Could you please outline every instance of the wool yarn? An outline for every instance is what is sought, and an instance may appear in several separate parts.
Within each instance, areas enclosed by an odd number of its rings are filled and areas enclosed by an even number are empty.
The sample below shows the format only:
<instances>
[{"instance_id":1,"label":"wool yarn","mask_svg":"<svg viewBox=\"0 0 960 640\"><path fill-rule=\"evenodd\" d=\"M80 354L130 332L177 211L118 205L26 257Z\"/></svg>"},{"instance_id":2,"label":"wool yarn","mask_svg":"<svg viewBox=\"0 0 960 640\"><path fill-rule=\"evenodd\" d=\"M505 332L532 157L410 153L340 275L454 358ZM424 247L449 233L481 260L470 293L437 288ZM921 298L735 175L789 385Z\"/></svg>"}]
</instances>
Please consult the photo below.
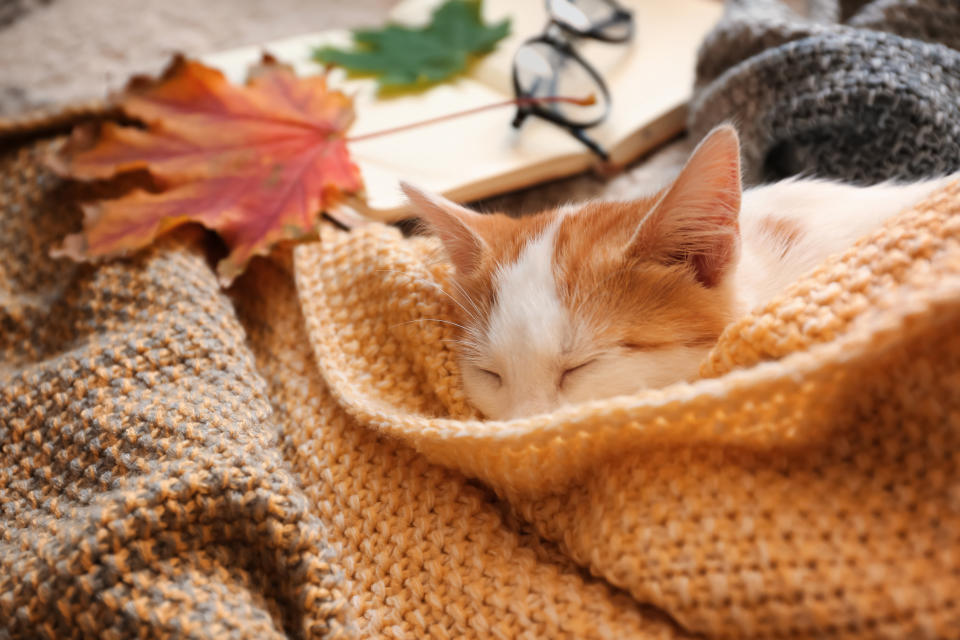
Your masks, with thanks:
<instances>
[{"instance_id":1,"label":"wool yarn","mask_svg":"<svg viewBox=\"0 0 960 640\"><path fill-rule=\"evenodd\" d=\"M690 105L688 124L695 140L722 121L734 121L741 135L745 180L749 183L767 182L799 173L867 184L896 179L916 179L960 171L960 5L950 0L874 0L870 2L816 1L804 14L777 0L729 0L720 23L706 38L698 54L697 84Z\"/></svg>"}]
</instances>

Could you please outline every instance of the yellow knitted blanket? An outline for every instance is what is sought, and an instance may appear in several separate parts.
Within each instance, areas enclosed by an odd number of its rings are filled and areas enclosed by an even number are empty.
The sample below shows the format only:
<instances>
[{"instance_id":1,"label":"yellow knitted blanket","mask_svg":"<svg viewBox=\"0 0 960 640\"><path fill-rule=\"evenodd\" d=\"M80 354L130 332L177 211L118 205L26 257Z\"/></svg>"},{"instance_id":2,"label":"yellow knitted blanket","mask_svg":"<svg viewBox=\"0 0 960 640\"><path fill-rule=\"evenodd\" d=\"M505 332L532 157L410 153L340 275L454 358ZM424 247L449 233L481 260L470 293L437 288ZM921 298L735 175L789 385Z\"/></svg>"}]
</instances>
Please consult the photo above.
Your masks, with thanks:
<instances>
[{"instance_id":1,"label":"yellow knitted blanket","mask_svg":"<svg viewBox=\"0 0 960 640\"><path fill-rule=\"evenodd\" d=\"M351 234L335 233L296 251L295 274L310 343L331 400L353 423L411 447L432 462L488 484L518 518L589 573L670 615L683 629L715 636L748 637L831 635L910 637L943 637L960 635L960 475L960 215L960 186L953 186L826 263L764 308L732 325L702 367L705 381L567 408L548 415L506 422L477 422L465 404L451 347L452 327L440 321L454 316L442 289L450 268L436 261L433 239L404 240L397 231L376 225ZM450 551L484 564L500 564L490 533L465 525L466 541ZM503 585L475 586L481 599L512 592ZM502 629L507 637L522 631L513 621ZM435 500L433 490L416 500Z\"/></svg>"},{"instance_id":2,"label":"yellow knitted blanket","mask_svg":"<svg viewBox=\"0 0 960 640\"><path fill-rule=\"evenodd\" d=\"M195 239L185 233L133 258L93 267L51 261L43 250L79 222L74 192L37 167L45 141L8 148L0 158L0 511L0 627L11 637L382 637L399 638L960 637L960 185L951 186L806 277L778 299L730 327L703 366L704 380L509 422L479 422L464 400L450 343L450 304L441 290L449 274L431 239L406 239L392 228L373 225L348 233L326 229L320 242L257 264L226 294L220 292Z\"/></svg>"}]
</instances>

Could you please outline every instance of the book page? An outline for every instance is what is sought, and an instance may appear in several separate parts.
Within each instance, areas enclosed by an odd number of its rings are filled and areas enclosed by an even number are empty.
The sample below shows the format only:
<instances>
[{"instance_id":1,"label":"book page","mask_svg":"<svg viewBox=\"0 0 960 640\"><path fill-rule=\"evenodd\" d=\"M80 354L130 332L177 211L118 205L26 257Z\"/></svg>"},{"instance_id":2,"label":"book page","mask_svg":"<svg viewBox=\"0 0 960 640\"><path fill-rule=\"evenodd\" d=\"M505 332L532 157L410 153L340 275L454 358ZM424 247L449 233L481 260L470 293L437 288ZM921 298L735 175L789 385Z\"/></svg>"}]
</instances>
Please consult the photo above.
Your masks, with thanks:
<instances>
[{"instance_id":1,"label":"book page","mask_svg":"<svg viewBox=\"0 0 960 640\"><path fill-rule=\"evenodd\" d=\"M545 120L530 117L518 131L510 125L516 109L507 107L351 144L350 151L363 174L366 198L358 210L374 219L393 220L409 215L397 182L405 180L459 201L473 200L580 172L597 162L597 158L566 131ZM612 110L606 121L586 132L610 151L613 163L622 165L680 132L684 123L684 108L693 84L696 51L701 39L719 17L723 6L714 0L634 0L623 3L634 13L635 35L630 43L614 44L577 39L573 47L604 77L612 96ZM495 51L474 64L467 75L419 93L379 99L373 79L348 79L340 69L331 73L331 85L354 95L357 118L349 134L357 136L513 98L511 65L515 51L526 39L538 35L547 24L545 3L533 0L484 0L484 15L488 22L510 17L512 30ZM204 57L203 61L224 71L233 81L243 81L248 65L258 60L262 51L268 51L303 75L323 71L310 58L313 48L328 45L350 47L352 39L348 32L333 31L306 35ZM425 23L439 0L408 0L399 4L391 14L394 20L410 24Z\"/></svg>"}]
</instances>

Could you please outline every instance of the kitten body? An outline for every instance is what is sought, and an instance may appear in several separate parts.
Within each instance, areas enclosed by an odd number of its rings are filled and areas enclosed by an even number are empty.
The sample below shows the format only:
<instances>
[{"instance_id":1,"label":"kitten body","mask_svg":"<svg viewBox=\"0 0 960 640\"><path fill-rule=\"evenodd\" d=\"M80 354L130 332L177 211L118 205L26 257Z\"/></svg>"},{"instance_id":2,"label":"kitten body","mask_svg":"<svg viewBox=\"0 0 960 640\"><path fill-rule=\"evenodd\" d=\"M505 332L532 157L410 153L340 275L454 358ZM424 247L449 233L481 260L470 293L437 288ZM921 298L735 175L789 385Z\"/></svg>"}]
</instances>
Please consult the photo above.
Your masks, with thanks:
<instances>
[{"instance_id":1,"label":"kitten body","mask_svg":"<svg viewBox=\"0 0 960 640\"><path fill-rule=\"evenodd\" d=\"M841 252L878 227L886 220L917 203L934 191L948 184L955 175L911 183L886 183L864 187L816 179L789 179L743 191L740 216L741 242L741 258L733 274L740 307L738 313L745 312L771 299L830 255Z\"/></svg>"},{"instance_id":2,"label":"kitten body","mask_svg":"<svg viewBox=\"0 0 960 640\"><path fill-rule=\"evenodd\" d=\"M727 324L746 311L771 299L829 255L841 251L892 216L921 200L953 177L911 183L860 187L818 180L793 179L741 192L738 139L732 126L719 126L704 139L674 182L658 192L625 202L586 202L515 219L500 214L482 215L405 184L403 188L423 219L440 238L455 269L450 295L456 301L461 329L458 345L465 390L472 403L491 419L507 419L548 411L565 404L626 394L695 377L700 364Z\"/></svg>"}]
</instances>

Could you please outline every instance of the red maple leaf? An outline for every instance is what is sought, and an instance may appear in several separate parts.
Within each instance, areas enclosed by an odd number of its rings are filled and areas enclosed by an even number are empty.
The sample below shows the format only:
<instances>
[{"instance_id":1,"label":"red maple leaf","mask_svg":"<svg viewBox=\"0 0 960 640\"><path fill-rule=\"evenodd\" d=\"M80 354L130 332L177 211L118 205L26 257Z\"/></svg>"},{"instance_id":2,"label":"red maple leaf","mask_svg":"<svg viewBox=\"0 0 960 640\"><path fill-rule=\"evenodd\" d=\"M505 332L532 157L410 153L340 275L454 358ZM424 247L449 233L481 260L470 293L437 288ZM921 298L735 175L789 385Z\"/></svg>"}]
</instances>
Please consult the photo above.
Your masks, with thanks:
<instances>
[{"instance_id":1,"label":"red maple leaf","mask_svg":"<svg viewBox=\"0 0 960 640\"><path fill-rule=\"evenodd\" d=\"M95 142L67 144L53 165L62 175L81 180L105 179L134 170L147 170L161 190L155 193L137 189L120 198L85 204L83 233L68 236L56 254L79 260L122 254L146 246L162 233L187 222L196 222L219 233L231 251L216 267L221 280L226 286L240 273L253 255L264 254L278 241L299 238L314 231L320 213L340 199L363 188L359 172L350 159L343 134L355 118L350 97L328 89L325 76L297 77L286 67L267 58L246 86L231 85L219 71L178 57L158 82L133 81L117 101L124 114L145 124L144 128L105 123Z\"/></svg>"}]
</instances>

